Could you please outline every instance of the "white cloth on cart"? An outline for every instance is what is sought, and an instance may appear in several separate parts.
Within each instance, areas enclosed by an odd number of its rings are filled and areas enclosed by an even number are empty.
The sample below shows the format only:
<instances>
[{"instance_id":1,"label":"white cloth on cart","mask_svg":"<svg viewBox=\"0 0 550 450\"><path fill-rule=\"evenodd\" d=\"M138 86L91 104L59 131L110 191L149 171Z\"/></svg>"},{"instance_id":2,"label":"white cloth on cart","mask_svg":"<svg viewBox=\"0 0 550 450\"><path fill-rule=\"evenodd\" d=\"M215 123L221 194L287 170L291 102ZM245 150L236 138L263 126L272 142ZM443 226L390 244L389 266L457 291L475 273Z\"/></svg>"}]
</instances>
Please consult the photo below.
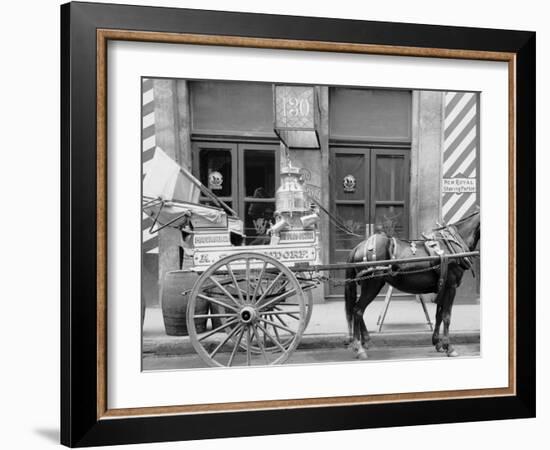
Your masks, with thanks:
<instances>
[{"instance_id":1,"label":"white cloth on cart","mask_svg":"<svg viewBox=\"0 0 550 450\"><path fill-rule=\"evenodd\" d=\"M162 203L158 202L144 207L145 212L152 217L158 217L158 222L162 225L170 222L172 227L179 227L186 218L190 216L192 221L194 216L198 216L214 224L220 223L224 218L225 212L218 208L184 202L172 201ZM181 216L181 220L172 221Z\"/></svg>"},{"instance_id":2,"label":"white cloth on cart","mask_svg":"<svg viewBox=\"0 0 550 450\"><path fill-rule=\"evenodd\" d=\"M155 154L149 165L143 181L143 196L154 198L159 198L163 200L176 200L194 203L198 203L200 194L200 188L189 173L178 164L159 147L155 147Z\"/></svg>"}]
</instances>

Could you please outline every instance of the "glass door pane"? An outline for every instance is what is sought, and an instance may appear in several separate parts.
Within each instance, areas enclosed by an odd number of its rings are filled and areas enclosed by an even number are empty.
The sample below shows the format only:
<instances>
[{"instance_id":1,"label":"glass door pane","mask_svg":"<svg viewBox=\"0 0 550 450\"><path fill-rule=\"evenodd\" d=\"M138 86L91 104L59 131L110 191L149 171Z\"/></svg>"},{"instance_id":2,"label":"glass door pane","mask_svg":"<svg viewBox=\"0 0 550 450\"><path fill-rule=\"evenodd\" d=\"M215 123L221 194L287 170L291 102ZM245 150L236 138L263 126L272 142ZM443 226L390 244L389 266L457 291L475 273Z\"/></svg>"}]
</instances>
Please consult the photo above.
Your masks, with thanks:
<instances>
[{"instance_id":1,"label":"glass door pane","mask_svg":"<svg viewBox=\"0 0 550 450\"><path fill-rule=\"evenodd\" d=\"M331 211L346 228L358 237L348 233L335 224L331 224L330 231L330 245L331 249L330 258L331 263L345 262L351 250L364 239L367 230L366 226L368 222L368 197L369 149L356 148L331 148L330 175ZM329 287L329 295L343 295L343 286L335 286L331 283ZM336 278L344 278L345 270L338 270L330 273Z\"/></svg>"},{"instance_id":2,"label":"glass door pane","mask_svg":"<svg viewBox=\"0 0 550 450\"><path fill-rule=\"evenodd\" d=\"M195 142L194 145L193 171L202 184L212 191L217 197L234 210L237 206L237 182L236 145L227 143L209 143ZM214 206L219 206L208 197L203 195L199 198L201 203Z\"/></svg>"},{"instance_id":3,"label":"glass door pane","mask_svg":"<svg viewBox=\"0 0 550 450\"><path fill-rule=\"evenodd\" d=\"M239 178L242 208L241 216L244 220L246 238L245 245L267 245L270 241L270 237L267 232L274 221L275 203L275 193L278 182L279 174L278 157L279 147L275 145L269 145L239 144L240 171Z\"/></svg>"},{"instance_id":4,"label":"glass door pane","mask_svg":"<svg viewBox=\"0 0 550 450\"><path fill-rule=\"evenodd\" d=\"M409 161L409 154L408 150L380 149L372 149L371 154L371 219L377 230L383 230L386 234L403 238L409 238L408 219Z\"/></svg>"},{"instance_id":5,"label":"glass door pane","mask_svg":"<svg viewBox=\"0 0 550 450\"><path fill-rule=\"evenodd\" d=\"M334 166L333 173L333 190L337 200L354 200L365 201L365 188L368 180L365 176L366 165L367 163L364 153L341 153L339 152L334 154L333 162Z\"/></svg>"},{"instance_id":6,"label":"glass door pane","mask_svg":"<svg viewBox=\"0 0 550 450\"><path fill-rule=\"evenodd\" d=\"M275 152L273 149L269 150L251 149L244 148L244 170L245 192L245 197L262 198L274 198L276 182L275 181L276 173L275 162L276 164Z\"/></svg>"}]
</instances>

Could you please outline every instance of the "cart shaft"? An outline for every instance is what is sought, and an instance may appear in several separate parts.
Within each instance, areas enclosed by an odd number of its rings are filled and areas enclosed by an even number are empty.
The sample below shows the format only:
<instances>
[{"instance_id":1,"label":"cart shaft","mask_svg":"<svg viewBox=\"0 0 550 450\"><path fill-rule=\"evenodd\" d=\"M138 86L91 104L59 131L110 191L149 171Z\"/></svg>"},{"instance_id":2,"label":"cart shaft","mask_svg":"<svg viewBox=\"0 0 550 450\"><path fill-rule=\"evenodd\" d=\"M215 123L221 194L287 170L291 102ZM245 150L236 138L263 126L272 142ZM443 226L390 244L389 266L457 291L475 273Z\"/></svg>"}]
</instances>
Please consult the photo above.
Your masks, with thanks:
<instances>
[{"instance_id":1,"label":"cart shaft","mask_svg":"<svg viewBox=\"0 0 550 450\"><path fill-rule=\"evenodd\" d=\"M352 263L320 264L322 265L301 265L292 267L292 272L308 272L315 271L334 270L352 268L361 268L382 266L400 264L410 264L420 262L440 261L442 257L449 259L455 259L479 256L479 251L474 251L472 252L465 252L453 254L446 254L439 256L411 257L411 258L368 261Z\"/></svg>"}]
</instances>

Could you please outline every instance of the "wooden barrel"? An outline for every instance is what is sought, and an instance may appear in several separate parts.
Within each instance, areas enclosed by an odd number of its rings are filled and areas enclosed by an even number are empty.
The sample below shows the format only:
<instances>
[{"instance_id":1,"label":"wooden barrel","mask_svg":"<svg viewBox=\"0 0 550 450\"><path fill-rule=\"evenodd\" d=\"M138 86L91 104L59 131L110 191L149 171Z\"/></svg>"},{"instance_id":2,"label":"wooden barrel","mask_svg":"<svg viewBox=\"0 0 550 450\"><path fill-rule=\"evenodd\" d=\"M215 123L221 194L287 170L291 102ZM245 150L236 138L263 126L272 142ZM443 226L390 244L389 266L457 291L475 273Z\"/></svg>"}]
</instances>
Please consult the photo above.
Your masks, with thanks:
<instances>
[{"instance_id":1,"label":"wooden barrel","mask_svg":"<svg viewBox=\"0 0 550 450\"><path fill-rule=\"evenodd\" d=\"M173 271L166 274L162 285L161 294L161 304L166 334L172 336L184 336L188 335L186 320L186 311L190 292L199 276L197 273L188 271ZM197 303L196 314L206 314L208 307L207 302L197 299ZM206 319L195 320L195 325L198 333L203 333L206 329ZM182 295L185 290L186 294Z\"/></svg>"}]
</instances>

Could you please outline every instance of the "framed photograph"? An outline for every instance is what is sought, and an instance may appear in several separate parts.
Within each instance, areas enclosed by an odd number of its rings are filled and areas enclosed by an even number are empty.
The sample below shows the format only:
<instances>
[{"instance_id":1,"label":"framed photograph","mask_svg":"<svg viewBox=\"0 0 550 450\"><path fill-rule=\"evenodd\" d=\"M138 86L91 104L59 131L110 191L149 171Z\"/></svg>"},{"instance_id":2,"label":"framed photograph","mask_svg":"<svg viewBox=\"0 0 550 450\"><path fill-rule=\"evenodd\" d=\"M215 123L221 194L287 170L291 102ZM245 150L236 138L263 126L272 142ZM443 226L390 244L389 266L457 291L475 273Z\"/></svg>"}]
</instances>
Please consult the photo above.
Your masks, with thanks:
<instances>
[{"instance_id":1,"label":"framed photograph","mask_svg":"<svg viewBox=\"0 0 550 450\"><path fill-rule=\"evenodd\" d=\"M531 32L70 2L61 7L62 216L61 381L61 442L70 447L535 417L535 185L535 33Z\"/></svg>"}]
</instances>

